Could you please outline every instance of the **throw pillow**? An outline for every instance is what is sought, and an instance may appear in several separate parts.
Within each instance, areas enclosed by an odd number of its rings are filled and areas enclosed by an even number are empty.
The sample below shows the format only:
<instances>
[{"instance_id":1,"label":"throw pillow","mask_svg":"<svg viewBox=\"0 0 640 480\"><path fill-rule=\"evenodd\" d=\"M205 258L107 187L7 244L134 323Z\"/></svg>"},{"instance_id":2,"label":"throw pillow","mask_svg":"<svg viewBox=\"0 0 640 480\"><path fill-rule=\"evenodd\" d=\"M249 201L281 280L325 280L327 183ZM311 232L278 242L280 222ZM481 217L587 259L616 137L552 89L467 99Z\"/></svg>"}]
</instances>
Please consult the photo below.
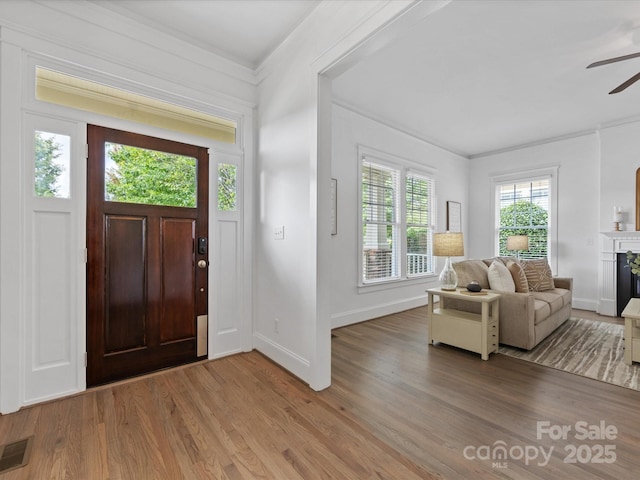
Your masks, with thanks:
<instances>
[{"instance_id":1,"label":"throw pillow","mask_svg":"<svg viewBox=\"0 0 640 480\"><path fill-rule=\"evenodd\" d=\"M511 274L505 265L500 260L495 260L489 268L488 275L489 283L492 290L507 292L515 292L516 288Z\"/></svg>"},{"instance_id":2,"label":"throw pillow","mask_svg":"<svg viewBox=\"0 0 640 480\"><path fill-rule=\"evenodd\" d=\"M521 293L529 293L529 288L527 278L523 269L521 265L514 261L507 261L507 267L511 274L516 288L516 292Z\"/></svg>"},{"instance_id":3,"label":"throw pillow","mask_svg":"<svg viewBox=\"0 0 640 480\"><path fill-rule=\"evenodd\" d=\"M544 291L554 289L555 287L551 270L549 265L547 259L538 259L534 260L520 261L526 277L530 291Z\"/></svg>"}]
</instances>

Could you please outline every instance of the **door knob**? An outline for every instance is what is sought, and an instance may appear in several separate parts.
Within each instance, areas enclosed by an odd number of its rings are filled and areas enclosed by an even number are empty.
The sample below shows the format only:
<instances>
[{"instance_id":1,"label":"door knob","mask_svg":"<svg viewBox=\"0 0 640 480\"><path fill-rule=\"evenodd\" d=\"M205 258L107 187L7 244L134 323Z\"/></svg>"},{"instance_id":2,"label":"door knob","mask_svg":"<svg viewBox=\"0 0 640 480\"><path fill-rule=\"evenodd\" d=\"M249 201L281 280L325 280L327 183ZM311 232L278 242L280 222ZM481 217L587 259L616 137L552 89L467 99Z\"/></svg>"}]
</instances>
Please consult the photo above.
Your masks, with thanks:
<instances>
[{"instance_id":1,"label":"door knob","mask_svg":"<svg viewBox=\"0 0 640 480\"><path fill-rule=\"evenodd\" d=\"M206 268L208 264L209 263L205 260L200 260L197 262L197 266L202 269Z\"/></svg>"}]
</instances>

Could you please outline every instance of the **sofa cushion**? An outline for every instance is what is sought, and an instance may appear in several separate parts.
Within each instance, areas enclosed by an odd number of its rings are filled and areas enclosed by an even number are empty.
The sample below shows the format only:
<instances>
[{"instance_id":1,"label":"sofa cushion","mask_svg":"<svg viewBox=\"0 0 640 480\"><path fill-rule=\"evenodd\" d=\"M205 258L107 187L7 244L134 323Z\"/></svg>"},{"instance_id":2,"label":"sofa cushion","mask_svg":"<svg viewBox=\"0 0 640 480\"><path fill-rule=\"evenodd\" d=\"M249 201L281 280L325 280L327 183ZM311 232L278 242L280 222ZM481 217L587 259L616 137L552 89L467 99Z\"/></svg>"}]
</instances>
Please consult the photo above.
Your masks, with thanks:
<instances>
[{"instance_id":1,"label":"sofa cushion","mask_svg":"<svg viewBox=\"0 0 640 480\"><path fill-rule=\"evenodd\" d=\"M511 274L515 284L516 292L521 293L528 293L529 291L528 283L527 278L523 269L521 265L514 261L508 261L506 266Z\"/></svg>"},{"instance_id":2,"label":"sofa cushion","mask_svg":"<svg viewBox=\"0 0 640 480\"><path fill-rule=\"evenodd\" d=\"M564 305L563 297L553 292L553 290L549 290L542 292L532 292L533 295L536 300L541 300L549 304L551 314L552 314L560 310Z\"/></svg>"},{"instance_id":3,"label":"sofa cushion","mask_svg":"<svg viewBox=\"0 0 640 480\"><path fill-rule=\"evenodd\" d=\"M498 260L494 260L488 270L488 279L490 287L493 290L505 292L515 292L516 288L511 273L504 264Z\"/></svg>"},{"instance_id":4,"label":"sofa cushion","mask_svg":"<svg viewBox=\"0 0 640 480\"><path fill-rule=\"evenodd\" d=\"M500 256L491 258L485 259L483 259L483 261L489 268L493 262L497 260L506 265L509 261L516 261L515 257L506 256L502 257L503 256Z\"/></svg>"},{"instance_id":5,"label":"sofa cushion","mask_svg":"<svg viewBox=\"0 0 640 480\"><path fill-rule=\"evenodd\" d=\"M534 297L534 308L535 312L534 319L534 324L536 325L541 322L547 319L551 313L551 309L549 303L543 300L535 299Z\"/></svg>"},{"instance_id":6,"label":"sofa cushion","mask_svg":"<svg viewBox=\"0 0 640 480\"><path fill-rule=\"evenodd\" d=\"M464 261L453 263L453 267L456 272L458 279L458 285L465 287L467 285L472 281L477 281L483 289L490 289L488 278L488 266L480 260L464 260Z\"/></svg>"},{"instance_id":7,"label":"sofa cushion","mask_svg":"<svg viewBox=\"0 0 640 480\"><path fill-rule=\"evenodd\" d=\"M546 293L553 294L559 296L562 300L562 306L567 305L572 303L572 294L571 290L566 289L562 288L555 288L549 291L541 292L540 293L548 294Z\"/></svg>"},{"instance_id":8,"label":"sofa cushion","mask_svg":"<svg viewBox=\"0 0 640 480\"><path fill-rule=\"evenodd\" d=\"M550 290L555 288L553 281L552 273L549 265L547 259L538 259L534 260L525 260L521 261L521 264L527 279L528 285L530 291L543 291Z\"/></svg>"}]
</instances>

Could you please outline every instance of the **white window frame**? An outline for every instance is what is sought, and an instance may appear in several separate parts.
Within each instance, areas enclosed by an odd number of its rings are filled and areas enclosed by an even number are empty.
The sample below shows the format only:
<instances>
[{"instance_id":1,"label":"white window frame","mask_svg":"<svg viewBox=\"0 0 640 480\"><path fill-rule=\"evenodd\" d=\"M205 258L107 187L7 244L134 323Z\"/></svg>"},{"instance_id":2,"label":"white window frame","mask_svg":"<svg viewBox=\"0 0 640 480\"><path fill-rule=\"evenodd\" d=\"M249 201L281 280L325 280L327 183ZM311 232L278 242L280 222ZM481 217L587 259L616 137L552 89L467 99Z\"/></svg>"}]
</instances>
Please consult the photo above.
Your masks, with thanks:
<instances>
[{"instance_id":1,"label":"white window frame","mask_svg":"<svg viewBox=\"0 0 640 480\"><path fill-rule=\"evenodd\" d=\"M431 262L434 271L422 274L416 274L408 275L407 258L407 225L406 202L406 180L408 175L413 175L431 180L432 186L432 191L429 218L431 234L435 231L437 205L436 189L436 170L431 167L368 147L359 145L358 150L358 214L357 246L358 286L367 290L378 287L384 288L397 283L423 282L429 278L437 276L435 258L432 257ZM397 276L365 281L363 274L364 269L363 260L364 244L362 234L363 229L362 178L364 160L385 168L396 170L398 174L398 191L396 192L398 213L396 222L398 230L397 241L400 247L393 252L397 256L399 271Z\"/></svg>"},{"instance_id":2,"label":"white window frame","mask_svg":"<svg viewBox=\"0 0 640 480\"><path fill-rule=\"evenodd\" d=\"M491 181L492 187L491 206L494 213L494 237L493 241L496 257L499 253L500 213L499 209L500 203L499 198L499 187L506 185L520 183L536 181L545 179L549 181L548 220L548 248L547 252L549 264L553 272L557 272L558 259L557 256L557 223L558 174L559 166L550 166L532 170L523 170L505 174L492 176Z\"/></svg>"}]
</instances>

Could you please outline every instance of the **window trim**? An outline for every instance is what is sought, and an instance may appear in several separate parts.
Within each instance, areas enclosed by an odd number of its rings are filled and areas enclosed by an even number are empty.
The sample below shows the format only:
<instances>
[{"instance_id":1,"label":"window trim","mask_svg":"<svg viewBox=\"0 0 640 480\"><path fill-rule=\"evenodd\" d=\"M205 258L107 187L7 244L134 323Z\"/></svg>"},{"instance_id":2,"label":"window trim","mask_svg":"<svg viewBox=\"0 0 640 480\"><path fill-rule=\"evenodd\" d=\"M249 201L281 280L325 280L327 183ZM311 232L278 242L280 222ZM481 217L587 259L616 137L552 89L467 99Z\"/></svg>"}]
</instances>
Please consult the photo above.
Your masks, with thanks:
<instances>
[{"instance_id":1,"label":"window trim","mask_svg":"<svg viewBox=\"0 0 640 480\"><path fill-rule=\"evenodd\" d=\"M438 275L436 271L419 275L407 275L406 244L407 239L406 190L406 179L408 174L429 178L432 183L433 190L430 209L431 229L434 233L437 223L436 215L437 211L436 169L432 167L369 147L358 145L358 161L357 165L358 177L357 200L358 204L357 213L357 284L359 292L364 291L373 291L382 289L421 283ZM362 233L363 229L362 208L362 178L363 170L362 165L366 161L399 171L398 190L397 195L399 200L398 242L400 246L399 259L400 272L397 277L368 281L364 282L363 273L363 242ZM432 262L435 271L435 258Z\"/></svg>"},{"instance_id":2,"label":"window trim","mask_svg":"<svg viewBox=\"0 0 640 480\"><path fill-rule=\"evenodd\" d=\"M491 176L491 210L493 213L493 236L494 254L499 256L499 230L500 216L497 206L499 205L498 192L498 187L505 185L540 180L545 179L549 179L548 242L548 262L553 272L557 272L558 265L557 244L558 246L557 233L558 176L559 170L559 166L554 165L536 169L515 171L505 174Z\"/></svg>"}]
</instances>

